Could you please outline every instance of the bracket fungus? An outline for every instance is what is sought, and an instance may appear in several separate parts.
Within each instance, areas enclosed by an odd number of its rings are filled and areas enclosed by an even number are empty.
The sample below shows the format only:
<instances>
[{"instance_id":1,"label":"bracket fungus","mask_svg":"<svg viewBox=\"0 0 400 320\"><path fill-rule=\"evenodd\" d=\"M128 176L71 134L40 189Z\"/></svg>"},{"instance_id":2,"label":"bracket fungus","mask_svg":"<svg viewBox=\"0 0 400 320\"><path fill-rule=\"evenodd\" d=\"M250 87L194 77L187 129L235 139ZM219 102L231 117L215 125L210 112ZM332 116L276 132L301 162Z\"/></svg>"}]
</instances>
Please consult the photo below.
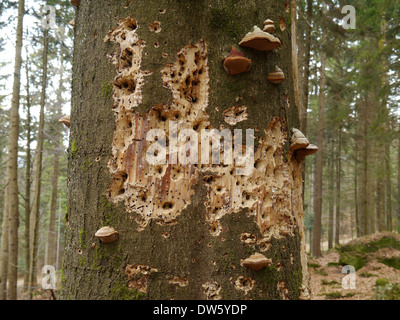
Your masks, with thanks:
<instances>
[{"instance_id":1,"label":"bracket fungus","mask_svg":"<svg viewBox=\"0 0 400 320\"><path fill-rule=\"evenodd\" d=\"M268 75L268 79L271 83L276 84L278 84L284 81L285 80L285 76L282 70L277 66L276 67L274 72L273 72Z\"/></svg>"},{"instance_id":2,"label":"bracket fungus","mask_svg":"<svg viewBox=\"0 0 400 320\"><path fill-rule=\"evenodd\" d=\"M113 228L108 226L105 226L98 230L95 234L95 236L105 243L110 243L116 241L118 238L119 233Z\"/></svg>"},{"instance_id":3,"label":"bracket fungus","mask_svg":"<svg viewBox=\"0 0 400 320\"><path fill-rule=\"evenodd\" d=\"M311 144L304 148L296 150L295 155L296 159L299 161L310 155L311 155L317 152L318 151L318 147L315 145Z\"/></svg>"},{"instance_id":4,"label":"bracket fungus","mask_svg":"<svg viewBox=\"0 0 400 320\"><path fill-rule=\"evenodd\" d=\"M70 128L70 117L71 116L67 115L62 117L58 120L59 123L63 123L66 127Z\"/></svg>"},{"instance_id":5,"label":"bracket fungus","mask_svg":"<svg viewBox=\"0 0 400 320\"><path fill-rule=\"evenodd\" d=\"M275 49L281 46L281 42L278 38L267 32L263 31L255 25L253 31L246 34L239 44L240 46L249 47L259 51L270 51Z\"/></svg>"},{"instance_id":6,"label":"bracket fungus","mask_svg":"<svg viewBox=\"0 0 400 320\"><path fill-rule=\"evenodd\" d=\"M264 26L263 31L270 33L272 33L276 31L275 25L273 21L269 19L268 19L264 21Z\"/></svg>"},{"instance_id":7,"label":"bracket fungus","mask_svg":"<svg viewBox=\"0 0 400 320\"><path fill-rule=\"evenodd\" d=\"M295 151L300 149L304 149L308 147L310 145L309 141L299 129L293 128L292 131L291 144L290 149L291 151Z\"/></svg>"},{"instance_id":8,"label":"bracket fungus","mask_svg":"<svg viewBox=\"0 0 400 320\"><path fill-rule=\"evenodd\" d=\"M70 21L69 24L70 25L74 27L75 25L75 20L74 19Z\"/></svg>"},{"instance_id":9,"label":"bracket fungus","mask_svg":"<svg viewBox=\"0 0 400 320\"><path fill-rule=\"evenodd\" d=\"M78 7L79 7L80 3L80 0L72 0L70 1L73 6Z\"/></svg>"},{"instance_id":10,"label":"bracket fungus","mask_svg":"<svg viewBox=\"0 0 400 320\"><path fill-rule=\"evenodd\" d=\"M224 68L227 73L231 75L235 75L247 72L251 69L251 59L246 58L244 54L244 53L241 52L232 47L230 54L224 61Z\"/></svg>"},{"instance_id":11,"label":"bracket fungus","mask_svg":"<svg viewBox=\"0 0 400 320\"><path fill-rule=\"evenodd\" d=\"M255 271L261 270L263 268L271 265L272 264L272 260L268 258L266 258L263 254L257 253L255 253L248 258L243 261L243 266L245 266Z\"/></svg>"}]
</instances>

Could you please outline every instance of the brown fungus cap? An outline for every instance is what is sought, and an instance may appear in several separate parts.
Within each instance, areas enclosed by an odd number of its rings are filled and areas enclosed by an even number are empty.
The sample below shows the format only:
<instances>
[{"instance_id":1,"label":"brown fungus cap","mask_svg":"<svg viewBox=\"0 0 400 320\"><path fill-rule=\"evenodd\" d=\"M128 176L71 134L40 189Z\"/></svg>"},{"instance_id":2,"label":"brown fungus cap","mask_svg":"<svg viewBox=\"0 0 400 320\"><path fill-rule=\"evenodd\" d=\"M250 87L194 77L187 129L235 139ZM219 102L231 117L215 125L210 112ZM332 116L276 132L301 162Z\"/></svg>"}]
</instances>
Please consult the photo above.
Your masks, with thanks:
<instances>
[{"instance_id":1,"label":"brown fungus cap","mask_svg":"<svg viewBox=\"0 0 400 320\"><path fill-rule=\"evenodd\" d=\"M259 253L255 253L248 258L243 261L243 266L245 266L251 268L251 269L256 271L260 270L265 267L269 266L272 264L272 260L267 258L263 255Z\"/></svg>"},{"instance_id":2,"label":"brown fungus cap","mask_svg":"<svg viewBox=\"0 0 400 320\"><path fill-rule=\"evenodd\" d=\"M66 127L70 128L70 117L71 116L67 115L62 117L58 120L59 123L63 123Z\"/></svg>"},{"instance_id":3,"label":"brown fungus cap","mask_svg":"<svg viewBox=\"0 0 400 320\"><path fill-rule=\"evenodd\" d=\"M296 159L299 161L310 155L311 155L317 152L318 151L318 147L316 145L310 144L305 148L296 150L295 155Z\"/></svg>"},{"instance_id":4,"label":"brown fungus cap","mask_svg":"<svg viewBox=\"0 0 400 320\"><path fill-rule=\"evenodd\" d=\"M106 243L110 243L116 241L118 238L119 233L113 228L108 226L105 226L98 230L95 234L95 236L99 238L102 242Z\"/></svg>"},{"instance_id":5,"label":"brown fungus cap","mask_svg":"<svg viewBox=\"0 0 400 320\"><path fill-rule=\"evenodd\" d=\"M80 3L80 0L72 0L70 1L73 6L78 7L79 7Z\"/></svg>"},{"instance_id":6,"label":"brown fungus cap","mask_svg":"<svg viewBox=\"0 0 400 320\"><path fill-rule=\"evenodd\" d=\"M247 72L251 69L251 59L246 58L242 52L238 52L233 46L229 56L224 60L224 68L227 73L231 75L235 75Z\"/></svg>"},{"instance_id":7,"label":"brown fungus cap","mask_svg":"<svg viewBox=\"0 0 400 320\"><path fill-rule=\"evenodd\" d=\"M282 70L278 67L276 67L275 71L269 74L267 79L272 83L274 84L278 84L284 81L285 80L285 76Z\"/></svg>"},{"instance_id":8,"label":"brown fungus cap","mask_svg":"<svg viewBox=\"0 0 400 320\"><path fill-rule=\"evenodd\" d=\"M299 129L293 128L292 131L291 143L290 150L293 151L306 148L310 145L309 141Z\"/></svg>"},{"instance_id":9,"label":"brown fungus cap","mask_svg":"<svg viewBox=\"0 0 400 320\"><path fill-rule=\"evenodd\" d=\"M255 25L253 31L246 34L239 44L240 46L249 47L259 51L270 51L275 49L281 46L281 41L276 37L269 33L263 31Z\"/></svg>"},{"instance_id":10,"label":"brown fungus cap","mask_svg":"<svg viewBox=\"0 0 400 320\"><path fill-rule=\"evenodd\" d=\"M272 20L268 19L264 21L264 26L263 31L270 33L272 33L276 31L275 24Z\"/></svg>"}]
</instances>

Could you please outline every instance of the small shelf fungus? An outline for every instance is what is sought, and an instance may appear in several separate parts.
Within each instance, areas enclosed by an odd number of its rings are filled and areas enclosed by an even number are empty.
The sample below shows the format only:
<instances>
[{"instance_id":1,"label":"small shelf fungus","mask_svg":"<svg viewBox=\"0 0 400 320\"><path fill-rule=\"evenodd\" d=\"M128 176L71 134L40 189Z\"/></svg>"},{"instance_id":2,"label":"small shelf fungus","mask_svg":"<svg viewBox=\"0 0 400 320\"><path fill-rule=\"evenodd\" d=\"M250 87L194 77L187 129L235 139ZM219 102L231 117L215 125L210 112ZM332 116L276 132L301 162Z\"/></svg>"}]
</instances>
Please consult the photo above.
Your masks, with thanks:
<instances>
[{"instance_id":1,"label":"small shelf fungus","mask_svg":"<svg viewBox=\"0 0 400 320\"><path fill-rule=\"evenodd\" d=\"M277 66L276 65L275 71L269 74L267 79L272 83L274 84L278 84L284 81L285 80L285 76L282 70Z\"/></svg>"},{"instance_id":2,"label":"small shelf fungus","mask_svg":"<svg viewBox=\"0 0 400 320\"><path fill-rule=\"evenodd\" d=\"M74 27L75 25L75 20L74 19L70 21L69 24L70 25Z\"/></svg>"},{"instance_id":3,"label":"small shelf fungus","mask_svg":"<svg viewBox=\"0 0 400 320\"><path fill-rule=\"evenodd\" d=\"M71 116L67 115L62 117L58 120L59 123L63 123L66 127L70 128L70 117Z\"/></svg>"},{"instance_id":4,"label":"small shelf fungus","mask_svg":"<svg viewBox=\"0 0 400 320\"><path fill-rule=\"evenodd\" d=\"M247 267L255 271L261 270L263 268L271 265L272 264L272 260L268 258L266 258L263 254L257 253L255 253L248 258L244 260L242 264Z\"/></svg>"},{"instance_id":5,"label":"small shelf fungus","mask_svg":"<svg viewBox=\"0 0 400 320\"><path fill-rule=\"evenodd\" d=\"M274 21L273 21L269 19L268 19L264 21L264 26L263 31L270 33L274 33L276 30L275 26Z\"/></svg>"},{"instance_id":6,"label":"small shelf fungus","mask_svg":"<svg viewBox=\"0 0 400 320\"><path fill-rule=\"evenodd\" d=\"M110 243L116 241L118 238L119 233L113 228L108 226L105 226L98 230L95 234L95 236L105 243Z\"/></svg>"},{"instance_id":7,"label":"small shelf fungus","mask_svg":"<svg viewBox=\"0 0 400 320\"><path fill-rule=\"evenodd\" d=\"M253 31L246 34L239 44L241 46L245 47L249 47L259 51L270 51L275 49L281 46L281 42L278 38L267 32L263 31L255 25Z\"/></svg>"},{"instance_id":8,"label":"small shelf fungus","mask_svg":"<svg viewBox=\"0 0 400 320\"><path fill-rule=\"evenodd\" d=\"M304 158L317 152L318 151L318 147L316 145L310 144L305 148L296 150L295 155L296 159L299 161L303 160Z\"/></svg>"},{"instance_id":9,"label":"small shelf fungus","mask_svg":"<svg viewBox=\"0 0 400 320\"><path fill-rule=\"evenodd\" d=\"M293 128L292 131L291 143L290 148L291 151L295 151L300 149L304 149L308 147L310 145L309 141L299 129Z\"/></svg>"},{"instance_id":10,"label":"small shelf fungus","mask_svg":"<svg viewBox=\"0 0 400 320\"><path fill-rule=\"evenodd\" d=\"M227 73L231 75L235 75L247 72L251 69L251 59L246 58L243 52L237 51L233 45L230 54L224 61L224 68Z\"/></svg>"},{"instance_id":11,"label":"small shelf fungus","mask_svg":"<svg viewBox=\"0 0 400 320\"><path fill-rule=\"evenodd\" d=\"M78 7L79 7L80 3L80 0L72 0L70 1L73 6Z\"/></svg>"}]
</instances>

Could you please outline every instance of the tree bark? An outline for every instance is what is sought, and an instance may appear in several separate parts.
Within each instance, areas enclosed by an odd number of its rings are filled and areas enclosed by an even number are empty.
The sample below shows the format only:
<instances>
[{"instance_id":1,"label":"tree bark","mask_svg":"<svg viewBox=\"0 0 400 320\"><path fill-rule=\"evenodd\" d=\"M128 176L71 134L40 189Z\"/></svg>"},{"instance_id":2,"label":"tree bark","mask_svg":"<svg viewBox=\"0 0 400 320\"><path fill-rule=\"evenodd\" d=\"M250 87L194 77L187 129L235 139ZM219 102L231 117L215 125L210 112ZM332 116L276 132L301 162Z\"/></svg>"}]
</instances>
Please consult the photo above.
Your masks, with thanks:
<instances>
[{"instance_id":1,"label":"tree bark","mask_svg":"<svg viewBox=\"0 0 400 320\"><path fill-rule=\"evenodd\" d=\"M319 89L318 123L317 130L317 143L319 150L317 154L317 158L315 170L315 183L314 196L314 213L313 246L313 256L318 257L322 256L321 249L321 231L322 209L322 192L323 158L323 147L324 125L325 92L325 88L326 76L325 72L326 64L326 54L325 50L326 36L323 32L321 44L321 61ZM327 9L325 1L323 4L323 11L322 15L325 16Z\"/></svg>"},{"instance_id":2,"label":"tree bark","mask_svg":"<svg viewBox=\"0 0 400 320\"><path fill-rule=\"evenodd\" d=\"M46 264L52 265L56 267L57 253L56 225L56 214L57 208L58 190L59 168L59 159L60 155L59 146L62 145L62 137L61 132L57 130L54 135L54 148L53 173L51 185L52 185L52 192L50 208L50 219L49 223L48 244L48 249L47 260ZM56 104L57 106L56 115L57 119L61 118L62 110L62 99L63 81L63 77L62 73L63 67L62 52L60 52L61 67L59 77L60 75L60 80L59 87L57 91L57 100Z\"/></svg>"},{"instance_id":3,"label":"tree bark","mask_svg":"<svg viewBox=\"0 0 400 320\"><path fill-rule=\"evenodd\" d=\"M335 197L334 182L335 174L333 157L329 157L328 164L329 162L329 206L328 227L328 249L332 249L333 247L334 233L334 203ZM332 138L331 149L332 150L334 150L334 146L333 142L334 140Z\"/></svg>"},{"instance_id":4,"label":"tree bark","mask_svg":"<svg viewBox=\"0 0 400 320\"><path fill-rule=\"evenodd\" d=\"M302 60L302 67L304 68L303 75L301 83L300 98L300 107L301 110L300 115L300 127L301 131L305 134L307 133L307 110L308 106L309 86L310 69L311 51L311 38L313 11L313 7L312 0L307 0L307 7L306 24L305 43L303 44L304 48L304 57Z\"/></svg>"},{"instance_id":5,"label":"tree bark","mask_svg":"<svg viewBox=\"0 0 400 320\"><path fill-rule=\"evenodd\" d=\"M29 75L30 77L29 62L27 55L26 68L26 92L27 96L26 100L27 110L27 119L26 121L27 125L26 129L27 141L26 151L25 186L25 246L25 266L24 283L24 287L26 290L29 286L29 277L30 255L30 248L29 244L30 240L30 214L31 206L30 208L31 198L30 192L31 190L31 104L29 87L30 83Z\"/></svg>"},{"instance_id":6,"label":"tree bark","mask_svg":"<svg viewBox=\"0 0 400 320\"><path fill-rule=\"evenodd\" d=\"M33 186L34 186L31 212L30 217L30 257L29 280L29 284L28 293L29 299L32 299L33 288L36 283L37 250L39 229L40 209L41 180L42 168L43 135L44 121L44 110L46 99L47 73L48 47L48 29L44 29L43 63L42 78L42 84L40 104L40 114L38 132L35 165L35 172L33 180Z\"/></svg>"},{"instance_id":7,"label":"tree bark","mask_svg":"<svg viewBox=\"0 0 400 320\"><path fill-rule=\"evenodd\" d=\"M120 1L81 1L75 20L75 43L73 67L71 130L68 173L69 179L66 245L61 298L66 299L295 299L308 297L308 279L305 250L302 193L302 166L288 149L289 131L300 123L294 100L290 28L276 31L283 45L274 52L262 52L243 47L239 47L252 62L251 72L235 76L227 75L220 60L249 32L268 18L288 24L290 16L283 3L259 0L248 2L216 1L171 1L139 0L129 5ZM174 164L168 159L167 164L151 165L146 162L146 150L151 144L146 141L147 132L154 127L171 134L169 142L173 146L175 137L171 131L175 120L180 130L184 128L199 132L203 128L256 129L256 145L254 169L250 175L237 175L233 164ZM256 272L242 265L244 260L257 251L272 260L272 265ZM246 106L248 119L234 124L222 114L233 106ZM96 238L94 233L103 226L111 226L120 233L116 242L105 243ZM284 71L286 80L278 85L269 83L266 77L277 65ZM110 53L115 67L106 59Z\"/></svg>"},{"instance_id":8,"label":"tree bark","mask_svg":"<svg viewBox=\"0 0 400 320\"><path fill-rule=\"evenodd\" d=\"M20 74L22 62L21 54L23 37L24 0L19 0L18 5L18 16L15 58L14 75L12 101L10 115L10 124L8 146L8 197L9 217L10 221L9 228L9 248L8 295L8 299L13 300L17 299L18 262L18 236L19 216L18 181L18 146L19 124L19 110L20 88Z\"/></svg>"},{"instance_id":9,"label":"tree bark","mask_svg":"<svg viewBox=\"0 0 400 320\"><path fill-rule=\"evenodd\" d=\"M2 231L1 242L0 265L0 300L7 300L7 291L8 269L8 249L9 243L8 245L9 231L9 215L8 200L8 196L7 183L4 192L4 205L3 214Z\"/></svg>"},{"instance_id":10,"label":"tree bark","mask_svg":"<svg viewBox=\"0 0 400 320\"><path fill-rule=\"evenodd\" d=\"M340 230L341 208L341 159L342 137L341 139L342 130L340 126L338 129L338 145L337 150L336 171L336 201L335 222L335 245L339 245L340 243Z\"/></svg>"}]
</instances>

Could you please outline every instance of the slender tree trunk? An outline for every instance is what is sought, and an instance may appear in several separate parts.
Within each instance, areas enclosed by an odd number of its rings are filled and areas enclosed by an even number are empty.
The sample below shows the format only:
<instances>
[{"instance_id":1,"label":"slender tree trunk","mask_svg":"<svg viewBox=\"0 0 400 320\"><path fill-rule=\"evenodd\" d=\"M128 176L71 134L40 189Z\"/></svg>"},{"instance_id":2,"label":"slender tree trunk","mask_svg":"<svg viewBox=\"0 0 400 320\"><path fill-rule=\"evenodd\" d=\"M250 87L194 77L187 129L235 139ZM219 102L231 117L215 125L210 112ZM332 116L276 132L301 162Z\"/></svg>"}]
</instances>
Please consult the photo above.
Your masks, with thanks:
<instances>
[{"instance_id":1,"label":"slender tree trunk","mask_svg":"<svg viewBox=\"0 0 400 320\"><path fill-rule=\"evenodd\" d=\"M325 75L326 59L325 44L327 39L324 32L322 36L321 55L321 60L320 79L318 116L317 135L317 144L319 148L317 155L317 159L315 171L314 205L314 224L313 247L313 254L316 258L321 256L321 231L322 209L322 188L323 184L322 180L323 170L323 146L324 124L325 93L325 85L326 79ZM327 9L325 1L323 4L323 18L326 14Z\"/></svg>"},{"instance_id":2,"label":"slender tree trunk","mask_svg":"<svg viewBox=\"0 0 400 320\"><path fill-rule=\"evenodd\" d=\"M335 176L334 169L334 164L333 157L329 157L329 166L329 201L328 232L328 249L333 249L334 231L334 196L335 198L334 181ZM334 140L332 138L331 149L332 150L334 150L334 146L333 142Z\"/></svg>"},{"instance_id":3,"label":"slender tree trunk","mask_svg":"<svg viewBox=\"0 0 400 320\"><path fill-rule=\"evenodd\" d=\"M33 180L34 189L33 192L33 196L32 209L30 217L30 227L31 231L30 236L30 257L29 280L29 298L32 300L33 288L36 283L37 250L38 236L39 232L40 206L41 183L42 165L43 138L44 118L44 110L46 99L47 71L48 49L48 31L47 28L44 32L43 61L42 85L40 105L40 115L38 131L35 165L35 172Z\"/></svg>"},{"instance_id":4,"label":"slender tree trunk","mask_svg":"<svg viewBox=\"0 0 400 320\"><path fill-rule=\"evenodd\" d=\"M354 147L354 195L355 221L356 233L356 237L360 237L360 225L359 210L358 189L358 174L359 170L358 165L358 144L356 139ZM352 232L352 236L353 238L353 234Z\"/></svg>"},{"instance_id":5,"label":"slender tree trunk","mask_svg":"<svg viewBox=\"0 0 400 320\"><path fill-rule=\"evenodd\" d=\"M20 88L20 74L22 62L21 53L22 47L22 43L24 8L24 0L19 0L18 5L18 17L16 43L14 77L11 109L10 114L10 125L8 145L8 197L9 217L10 221L9 228L9 252L8 293L8 299L13 300L17 299L18 262L18 236L19 216L18 181L18 146L19 124L19 110Z\"/></svg>"},{"instance_id":6,"label":"slender tree trunk","mask_svg":"<svg viewBox=\"0 0 400 320\"><path fill-rule=\"evenodd\" d=\"M390 148L391 150L390 142L386 142L385 147L385 153L386 175L386 189L387 199L386 210L387 230L391 232L393 231L393 227L392 208L392 196L391 165L391 161Z\"/></svg>"},{"instance_id":7,"label":"slender tree trunk","mask_svg":"<svg viewBox=\"0 0 400 320\"><path fill-rule=\"evenodd\" d=\"M399 233L400 231L400 127L398 133L399 137L398 142L398 146L397 165L397 229Z\"/></svg>"},{"instance_id":8,"label":"slender tree trunk","mask_svg":"<svg viewBox=\"0 0 400 320\"><path fill-rule=\"evenodd\" d=\"M300 127L301 131L305 134L307 133L307 114L309 91L310 63L311 57L311 38L313 11L313 5L312 0L307 0L306 30L305 41L304 45L305 51L304 50L303 69L304 67L303 77L301 82L300 99Z\"/></svg>"},{"instance_id":9,"label":"slender tree trunk","mask_svg":"<svg viewBox=\"0 0 400 320\"><path fill-rule=\"evenodd\" d=\"M30 255L30 248L29 244L30 240L30 206L31 198L30 194L31 188L31 111L30 90L29 92L30 80L29 62L27 59L26 64L26 80L27 82L26 87L27 101L26 99L27 112L26 129L27 141L26 152L25 193L25 266L24 283L24 287L26 290L29 286L29 277ZM28 54L27 57L28 60Z\"/></svg>"},{"instance_id":10,"label":"slender tree trunk","mask_svg":"<svg viewBox=\"0 0 400 320\"><path fill-rule=\"evenodd\" d=\"M54 135L54 152L52 184L52 193L50 209L49 234L48 232L48 249L47 260L46 264L50 264L56 267L57 253L56 228L56 217L57 209L58 189L59 167L59 145L62 144L62 137L59 131L57 130ZM57 118L60 119L62 112L61 108L62 104L63 76L60 71L60 80L59 87L57 91ZM60 54L61 58L61 70L63 69L62 54Z\"/></svg>"},{"instance_id":11,"label":"slender tree trunk","mask_svg":"<svg viewBox=\"0 0 400 320\"><path fill-rule=\"evenodd\" d=\"M7 300L7 291L8 269L8 254L9 246L8 242L9 238L9 215L8 200L8 196L7 183L4 192L4 207L3 212L2 233L1 240L0 263L0 300Z\"/></svg>"},{"instance_id":12,"label":"slender tree trunk","mask_svg":"<svg viewBox=\"0 0 400 320\"><path fill-rule=\"evenodd\" d=\"M246 47L239 47L252 61L252 71L238 76L228 75L221 64L221 56L226 56L253 27L269 17L278 23L280 16L289 26L290 12L286 12L284 2L257 0L231 3L210 0L189 2L173 1L138 0L126 7L126 3L108 0L81 1L75 20L75 47L74 51L71 126L68 173L69 177L66 246L63 268L62 298L77 299L244 299L295 299L307 297L307 281L302 194L302 166L288 150L282 149L281 138L289 139L291 129L299 125L299 116L295 104L293 85L290 27L276 33L282 40L282 46L275 52L260 52ZM167 163L152 165L146 162L146 150L153 144L145 141L151 128L165 130L172 147L176 136L172 131L176 120L179 130L184 128L195 134L205 128L256 129L256 136L266 129L265 137L260 136L254 162L248 162L254 169L250 175L237 175L235 164L173 164L174 152L170 151ZM255 272L240 262L257 252L271 259L273 266ZM234 124L225 121L222 112L239 104L247 108L248 120ZM116 242L105 243L96 238L94 233L103 226L111 226L120 233ZM267 82L265 75L274 71L277 64L284 72L286 80L278 85ZM112 52L115 69L106 57ZM87 36L95 31L99 34L98 38Z\"/></svg>"},{"instance_id":13,"label":"slender tree trunk","mask_svg":"<svg viewBox=\"0 0 400 320\"><path fill-rule=\"evenodd\" d=\"M341 208L341 155L342 141L341 136L342 130L340 126L338 129L338 144L336 162L336 202L335 223L335 245L339 245L340 243L340 230Z\"/></svg>"}]
</instances>

